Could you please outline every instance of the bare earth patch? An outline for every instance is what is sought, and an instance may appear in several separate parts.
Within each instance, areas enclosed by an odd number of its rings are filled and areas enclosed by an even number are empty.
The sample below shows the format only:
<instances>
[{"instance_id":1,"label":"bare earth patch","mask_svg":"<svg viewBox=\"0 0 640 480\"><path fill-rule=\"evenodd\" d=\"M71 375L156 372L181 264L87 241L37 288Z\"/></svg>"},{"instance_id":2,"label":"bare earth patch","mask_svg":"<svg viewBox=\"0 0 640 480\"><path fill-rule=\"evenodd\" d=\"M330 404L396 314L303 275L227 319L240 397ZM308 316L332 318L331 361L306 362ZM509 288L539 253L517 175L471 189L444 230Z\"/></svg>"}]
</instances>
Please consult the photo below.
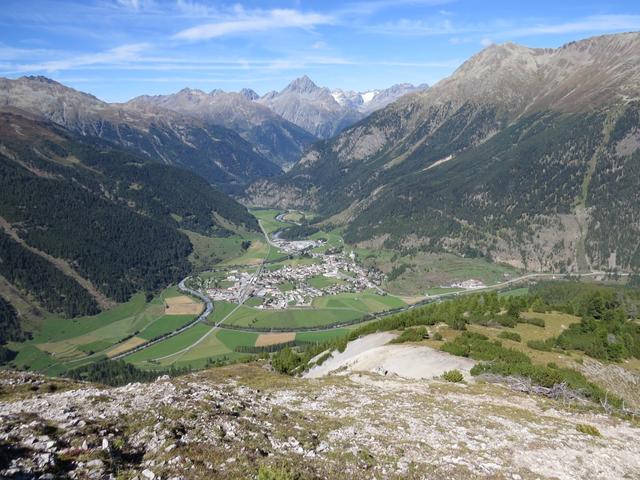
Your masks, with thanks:
<instances>
[{"instance_id":1,"label":"bare earth patch","mask_svg":"<svg viewBox=\"0 0 640 480\"><path fill-rule=\"evenodd\" d=\"M274 345L294 341L296 336L295 332L285 332L281 333L274 333L262 334L256 339L255 346L257 347Z\"/></svg>"},{"instance_id":2,"label":"bare earth patch","mask_svg":"<svg viewBox=\"0 0 640 480\"><path fill-rule=\"evenodd\" d=\"M107 352L107 357L111 358L115 356L137 347L147 342L148 341L139 337L133 337L117 345L112 349Z\"/></svg>"},{"instance_id":3,"label":"bare earth patch","mask_svg":"<svg viewBox=\"0 0 640 480\"><path fill-rule=\"evenodd\" d=\"M202 310L203 306L201 302L197 302L189 296L184 295L180 296L165 299L165 315L180 315L191 314L198 315Z\"/></svg>"}]
</instances>

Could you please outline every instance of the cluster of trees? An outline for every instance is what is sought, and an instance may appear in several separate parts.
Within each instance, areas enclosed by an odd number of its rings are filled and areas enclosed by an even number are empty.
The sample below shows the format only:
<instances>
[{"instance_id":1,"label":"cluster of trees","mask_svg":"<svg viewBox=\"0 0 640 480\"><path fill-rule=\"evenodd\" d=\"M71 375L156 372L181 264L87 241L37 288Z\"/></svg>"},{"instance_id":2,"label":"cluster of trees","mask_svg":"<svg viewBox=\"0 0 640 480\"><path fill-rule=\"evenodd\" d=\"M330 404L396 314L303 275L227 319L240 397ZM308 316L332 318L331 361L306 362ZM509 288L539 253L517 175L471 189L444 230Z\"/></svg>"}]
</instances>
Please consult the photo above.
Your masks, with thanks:
<instances>
[{"instance_id":1,"label":"cluster of trees","mask_svg":"<svg viewBox=\"0 0 640 480\"><path fill-rule=\"evenodd\" d=\"M555 364L543 365L535 365L525 353L504 347L499 341L490 341L485 335L469 332L464 332L452 341L447 342L442 345L442 350L454 355L468 357L482 362L473 367L471 371L471 375L479 375L485 373L492 373L505 376L519 376L529 378L533 384L548 388L564 383L572 390L579 392L592 401L599 402L605 399L614 406L620 406L622 402L619 398L609 394L598 386L590 382L580 373L571 369L558 368Z\"/></svg>"},{"instance_id":2,"label":"cluster of trees","mask_svg":"<svg viewBox=\"0 0 640 480\"><path fill-rule=\"evenodd\" d=\"M14 307L6 300L0 296L0 345L4 345L9 341L21 341L25 339L26 335L21 326L18 316L18 314Z\"/></svg>"},{"instance_id":3,"label":"cluster of trees","mask_svg":"<svg viewBox=\"0 0 640 480\"><path fill-rule=\"evenodd\" d=\"M113 386L120 386L135 382L151 382L163 375L175 376L189 372L189 369L172 367L171 369L163 371L152 371L139 369L133 365L123 361L115 361L103 360L69 371L66 375L70 378L77 380L93 382Z\"/></svg>"},{"instance_id":4,"label":"cluster of trees","mask_svg":"<svg viewBox=\"0 0 640 480\"><path fill-rule=\"evenodd\" d=\"M305 239L310 236L320 231L318 227L306 224L299 225L293 225L282 230L280 234L281 238L288 240L298 240Z\"/></svg>"},{"instance_id":5,"label":"cluster of trees","mask_svg":"<svg viewBox=\"0 0 640 480\"><path fill-rule=\"evenodd\" d=\"M564 350L579 350L594 358L612 361L618 361L631 357L640 358L640 325L628 319L628 315L615 298L596 292L589 297L580 323L571 325L554 340L547 343Z\"/></svg>"},{"instance_id":6,"label":"cluster of trees","mask_svg":"<svg viewBox=\"0 0 640 480\"><path fill-rule=\"evenodd\" d=\"M27 336L22 328L16 311L10 303L0 296L0 365L8 362L15 358L16 353L5 346L8 341L19 341L24 340Z\"/></svg>"}]
</instances>

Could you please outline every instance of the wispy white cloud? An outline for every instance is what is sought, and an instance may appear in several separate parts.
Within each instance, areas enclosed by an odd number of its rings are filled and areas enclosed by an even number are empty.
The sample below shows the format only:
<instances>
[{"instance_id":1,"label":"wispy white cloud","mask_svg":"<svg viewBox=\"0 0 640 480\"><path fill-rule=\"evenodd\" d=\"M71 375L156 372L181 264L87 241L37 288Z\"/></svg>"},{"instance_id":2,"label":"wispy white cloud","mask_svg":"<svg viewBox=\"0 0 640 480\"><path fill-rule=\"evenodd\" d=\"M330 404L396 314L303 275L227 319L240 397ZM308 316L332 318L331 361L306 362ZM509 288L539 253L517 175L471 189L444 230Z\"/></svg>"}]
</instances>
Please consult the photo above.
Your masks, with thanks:
<instances>
[{"instance_id":1,"label":"wispy white cloud","mask_svg":"<svg viewBox=\"0 0 640 480\"><path fill-rule=\"evenodd\" d=\"M291 9L276 9L265 11L246 11L241 7L237 7L233 18L200 25L183 30L174 35L174 39L194 41L222 37L228 35L288 28L311 28L315 26L332 23L334 19L329 15L311 12L307 13Z\"/></svg>"},{"instance_id":2,"label":"wispy white cloud","mask_svg":"<svg viewBox=\"0 0 640 480\"><path fill-rule=\"evenodd\" d=\"M586 17L572 21L559 23L541 23L529 26L525 26L502 32L500 36L517 37L522 37L540 35L552 35L576 33L589 32L611 32L627 30L636 30L640 29L640 15L598 15Z\"/></svg>"},{"instance_id":3,"label":"wispy white cloud","mask_svg":"<svg viewBox=\"0 0 640 480\"><path fill-rule=\"evenodd\" d=\"M112 66L126 62L134 61L140 58L140 53L149 48L149 44L145 43L136 43L123 45L104 52L90 54L86 54L68 58L37 63L18 65L14 67L16 72L44 71L49 73L73 69L100 64Z\"/></svg>"},{"instance_id":4,"label":"wispy white cloud","mask_svg":"<svg viewBox=\"0 0 640 480\"><path fill-rule=\"evenodd\" d=\"M188 16L201 17L206 17L210 15L214 12L212 8L208 5L203 4L195 1L189 0L176 0L176 7L179 12Z\"/></svg>"},{"instance_id":5,"label":"wispy white cloud","mask_svg":"<svg viewBox=\"0 0 640 480\"><path fill-rule=\"evenodd\" d=\"M447 19L419 20L401 19L397 21L368 26L363 27L368 32L388 35L403 36L429 36L458 34L471 31L471 27L462 27L454 26L451 20Z\"/></svg>"},{"instance_id":6,"label":"wispy white cloud","mask_svg":"<svg viewBox=\"0 0 640 480\"><path fill-rule=\"evenodd\" d=\"M347 15L351 14L362 15L370 15L391 8L397 9L398 7L405 6L437 6L455 3L457 0L371 0L369 1L359 1L345 4L345 5L335 13L342 15Z\"/></svg>"},{"instance_id":7,"label":"wispy white cloud","mask_svg":"<svg viewBox=\"0 0 640 480\"><path fill-rule=\"evenodd\" d=\"M451 18L443 17L436 17L429 19L402 19L392 22L370 25L362 27L366 32L394 36L420 36L427 37L431 36L450 35L449 44L456 45L478 42L486 46L493 39L508 39L534 36L555 35L578 33L601 33L640 30L640 15L620 15L603 15L584 17L569 21L557 23L549 22L533 22L529 23L520 21L499 20L483 23L456 23Z\"/></svg>"},{"instance_id":8,"label":"wispy white cloud","mask_svg":"<svg viewBox=\"0 0 640 480\"><path fill-rule=\"evenodd\" d=\"M142 6L148 5L150 4L150 0L117 0L118 5L135 10L139 10Z\"/></svg>"}]
</instances>

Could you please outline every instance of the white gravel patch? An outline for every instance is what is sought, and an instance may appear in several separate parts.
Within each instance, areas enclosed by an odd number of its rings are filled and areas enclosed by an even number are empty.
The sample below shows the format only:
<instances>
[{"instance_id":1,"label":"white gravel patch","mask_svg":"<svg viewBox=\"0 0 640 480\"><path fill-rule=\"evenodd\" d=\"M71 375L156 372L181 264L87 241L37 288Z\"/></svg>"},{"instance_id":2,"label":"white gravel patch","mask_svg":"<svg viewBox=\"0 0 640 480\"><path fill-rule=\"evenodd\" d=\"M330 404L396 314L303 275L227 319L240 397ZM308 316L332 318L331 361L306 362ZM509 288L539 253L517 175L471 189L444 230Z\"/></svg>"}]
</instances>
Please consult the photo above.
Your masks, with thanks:
<instances>
[{"instance_id":1,"label":"white gravel patch","mask_svg":"<svg viewBox=\"0 0 640 480\"><path fill-rule=\"evenodd\" d=\"M381 332L364 337L349 343L344 352L336 352L321 365L313 368L304 376L308 378L316 378L323 377L332 373L365 372L371 372L383 375L396 375L404 378L419 379L428 379L440 376L446 371L454 369L460 370L467 380L471 380L470 369L477 363L467 358L454 356L423 345L408 344L386 345L397 335L386 332Z\"/></svg>"}]
</instances>

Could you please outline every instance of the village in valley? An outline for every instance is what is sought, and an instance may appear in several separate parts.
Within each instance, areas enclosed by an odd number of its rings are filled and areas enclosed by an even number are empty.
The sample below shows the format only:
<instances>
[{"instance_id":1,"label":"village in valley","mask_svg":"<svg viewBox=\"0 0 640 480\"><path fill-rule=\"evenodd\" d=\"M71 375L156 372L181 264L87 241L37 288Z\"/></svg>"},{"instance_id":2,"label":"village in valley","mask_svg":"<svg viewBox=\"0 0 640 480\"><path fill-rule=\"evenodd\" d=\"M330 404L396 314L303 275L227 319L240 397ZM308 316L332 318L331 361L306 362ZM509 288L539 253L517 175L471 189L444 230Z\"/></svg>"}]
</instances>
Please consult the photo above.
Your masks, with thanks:
<instances>
[{"instance_id":1,"label":"village in valley","mask_svg":"<svg viewBox=\"0 0 640 480\"><path fill-rule=\"evenodd\" d=\"M303 261L297 263L278 265L276 269L265 268L256 270L230 270L225 277L214 286L204 285L204 290L208 296L214 300L224 300L237 303L248 297L255 299L252 303L256 309L285 309L292 306L310 306L313 298L341 293L354 293L372 289L383 295L385 293L379 288L384 276L379 272L367 269L355 262L355 254L307 252L309 249L319 246L314 242L289 242L278 240L279 248L286 252L296 251L303 254ZM307 247L301 250L298 245L283 245L287 243L307 243Z\"/></svg>"}]
</instances>

